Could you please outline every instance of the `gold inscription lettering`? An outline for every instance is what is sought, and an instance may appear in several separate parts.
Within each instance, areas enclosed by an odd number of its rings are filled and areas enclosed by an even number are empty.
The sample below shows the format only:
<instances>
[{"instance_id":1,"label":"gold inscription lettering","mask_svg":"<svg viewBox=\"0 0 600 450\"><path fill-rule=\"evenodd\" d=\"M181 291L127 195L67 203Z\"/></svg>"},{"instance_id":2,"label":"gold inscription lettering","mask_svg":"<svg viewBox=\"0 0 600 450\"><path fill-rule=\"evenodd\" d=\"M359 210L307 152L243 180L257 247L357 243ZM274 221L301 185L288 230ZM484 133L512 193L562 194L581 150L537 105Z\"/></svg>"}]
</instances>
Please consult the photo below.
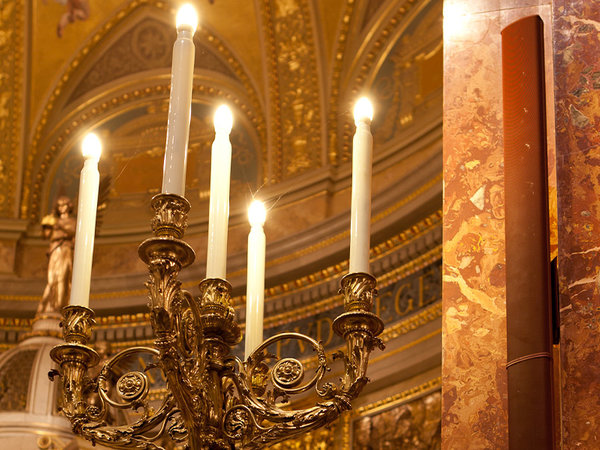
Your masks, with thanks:
<instances>
[{"instance_id":1,"label":"gold inscription lettering","mask_svg":"<svg viewBox=\"0 0 600 450\"><path fill-rule=\"evenodd\" d=\"M328 317L322 317L324 318L319 318L316 322L317 337L317 341L322 341L322 346L327 346L331 341L333 337L332 327L333 323L332 319ZM322 331L324 322L327 332L327 338L323 341Z\"/></svg>"},{"instance_id":2,"label":"gold inscription lettering","mask_svg":"<svg viewBox=\"0 0 600 450\"><path fill-rule=\"evenodd\" d=\"M414 300L412 297L408 297L408 302L406 306L403 311L400 302L403 298L403 294L406 289L410 287L410 283L406 283L401 285L396 294L395 299L395 309L396 313L400 316L404 316L405 315L414 309Z\"/></svg>"},{"instance_id":3,"label":"gold inscription lettering","mask_svg":"<svg viewBox=\"0 0 600 450\"><path fill-rule=\"evenodd\" d=\"M425 294L431 290L431 284L425 282L426 277L432 276L433 271L429 270L431 271L426 272L419 276L419 307L429 304L434 301L435 297L436 296L432 295L425 300Z\"/></svg>"}]
</instances>

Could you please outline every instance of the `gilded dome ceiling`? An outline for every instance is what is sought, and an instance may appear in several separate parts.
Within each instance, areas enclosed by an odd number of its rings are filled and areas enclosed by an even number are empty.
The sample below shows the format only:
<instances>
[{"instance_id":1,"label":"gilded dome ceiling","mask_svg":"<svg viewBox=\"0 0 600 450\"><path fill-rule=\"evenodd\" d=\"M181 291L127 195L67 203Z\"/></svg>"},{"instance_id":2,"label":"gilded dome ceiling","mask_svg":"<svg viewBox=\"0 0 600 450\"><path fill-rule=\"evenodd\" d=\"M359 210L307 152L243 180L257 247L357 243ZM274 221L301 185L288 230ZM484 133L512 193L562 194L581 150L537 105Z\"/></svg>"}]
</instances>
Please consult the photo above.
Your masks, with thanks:
<instances>
[{"instance_id":1,"label":"gilded dome ceiling","mask_svg":"<svg viewBox=\"0 0 600 450\"><path fill-rule=\"evenodd\" d=\"M197 267L188 274L190 282L202 279L209 192L210 148L213 137L212 114L219 104L228 103L234 114L229 256L229 278L243 280L247 231L246 207L253 196L265 200L270 209L266 227L268 246L267 285L276 285L346 261L352 136L355 130L351 110L358 96L368 94L374 103L373 246L397 234L441 207L441 117L442 51L441 0L386 0L195 0L201 24L193 39L196 49L186 195L192 205L187 237L197 253ZM92 0L73 2L12 0L4 3L2 14L3 40L19 50L6 55L2 68L4 88L12 86L12 95L3 100L0 154L2 180L9 185L0 198L1 227L12 230L5 250L11 262L3 272L14 281L0 299L9 306L21 298L36 302L44 282L46 247L40 236L39 224L60 194L76 198L81 160L79 145L83 133L95 129L105 144L99 170L107 188L101 207L102 219L96 242L93 291L108 290L113 298L139 296L146 269L136 256L136 247L149 233L150 199L160 188L169 95L172 48L175 38L174 13L180 2L161 0ZM85 6L73 21L63 19L76 3Z\"/></svg>"}]
</instances>

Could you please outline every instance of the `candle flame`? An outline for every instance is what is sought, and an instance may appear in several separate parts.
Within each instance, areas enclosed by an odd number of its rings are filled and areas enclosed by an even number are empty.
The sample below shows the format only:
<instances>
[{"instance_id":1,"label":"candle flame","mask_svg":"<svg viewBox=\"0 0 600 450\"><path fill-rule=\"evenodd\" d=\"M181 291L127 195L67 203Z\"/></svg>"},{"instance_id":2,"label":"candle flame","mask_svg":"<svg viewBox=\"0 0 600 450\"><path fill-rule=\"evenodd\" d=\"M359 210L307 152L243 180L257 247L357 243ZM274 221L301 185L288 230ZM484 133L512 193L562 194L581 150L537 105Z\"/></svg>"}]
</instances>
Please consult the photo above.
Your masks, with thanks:
<instances>
[{"instance_id":1,"label":"candle flame","mask_svg":"<svg viewBox=\"0 0 600 450\"><path fill-rule=\"evenodd\" d=\"M366 97L361 97L356 103L354 109L354 115L355 123L357 124L362 121L366 120L371 121L373 117L373 107L371 101Z\"/></svg>"},{"instance_id":2,"label":"candle flame","mask_svg":"<svg viewBox=\"0 0 600 450\"><path fill-rule=\"evenodd\" d=\"M232 113L230 109L227 105L220 105L217 109L214 115L214 127L217 132L223 132L229 134L232 128L233 122L233 117Z\"/></svg>"},{"instance_id":3,"label":"candle flame","mask_svg":"<svg viewBox=\"0 0 600 450\"><path fill-rule=\"evenodd\" d=\"M85 159L92 158L99 161L101 155L102 149L102 143L98 137L95 133L89 132L84 138L82 142L82 153Z\"/></svg>"},{"instance_id":4,"label":"candle flame","mask_svg":"<svg viewBox=\"0 0 600 450\"><path fill-rule=\"evenodd\" d=\"M251 226L263 226L265 222L266 218L266 209L264 203L255 199L251 204L248 209L248 216Z\"/></svg>"},{"instance_id":5,"label":"candle flame","mask_svg":"<svg viewBox=\"0 0 600 450\"><path fill-rule=\"evenodd\" d=\"M199 20L198 15L196 10L190 3L186 3L180 7L177 13L176 20L176 27L178 30L183 29L187 29L194 33L198 25Z\"/></svg>"}]
</instances>

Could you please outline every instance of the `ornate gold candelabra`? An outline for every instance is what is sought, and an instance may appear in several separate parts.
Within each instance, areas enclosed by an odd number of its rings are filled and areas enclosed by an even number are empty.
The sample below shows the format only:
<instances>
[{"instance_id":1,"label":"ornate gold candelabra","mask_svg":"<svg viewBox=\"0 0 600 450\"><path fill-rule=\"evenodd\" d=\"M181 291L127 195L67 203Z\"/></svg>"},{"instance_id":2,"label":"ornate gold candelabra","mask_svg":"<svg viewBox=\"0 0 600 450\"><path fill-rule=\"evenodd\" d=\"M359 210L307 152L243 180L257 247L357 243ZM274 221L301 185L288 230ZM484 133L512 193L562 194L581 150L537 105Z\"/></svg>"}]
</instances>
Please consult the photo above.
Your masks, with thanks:
<instances>
[{"instance_id":1,"label":"ornate gold candelabra","mask_svg":"<svg viewBox=\"0 0 600 450\"><path fill-rule=\"evenodd\" d=\"M357 396L368 381L366 376L369 354L376 347L384 348L379 336L383 329L382 320L371 312L377 281L367 273L352 273L342 278L340 292L343 296L345 312L335 319L332 329L347 341L347 352L334 354L332 358L342 358L345 370L339 385L322 381L328 367L323 345L310 337L292 332L278 334L266 340L244 362L230 354L230 349L241 341L241 331L231 304L231 285L223 279L205 279L199 284L200 294L197 298L182 289L177 278L179 271L194 262L194 250L182 239L190 206L185 198L170 194L159 194L151 200L155 215L152 221L153 236L139 246L139 255L149 268L148 287L152 324L155 334L154 347L135 347L124 350L106 361L97 376L90 375L88 370L99 363L99 355L88 345L94 323L94 314L91 309L79 306L64 307L62 326L65 343L54 348L50 354L60 367L49 376L59 375L62 381L63 411L72 424L74 432L93 442L116 448L161 449L157 443L167 434L175 441L186 444L189 449L257 448L330 423L351 407L351 400ZM123 360L137 353L148 353L165 375L168 391L160 407L153 410L148 401L149 381L145 372L130 371L117 378L114 368ZM267 348L279 340L298 339L312 346L318 357L318 365L313 376L306 380L303 364L294 358L278 358L267 352ZM304 410L285 410L280 405L292 395L300 394L314 388L318 401L315 406ZM122 426L111 426L106 422L110 408L142 410L139 421Z\"/></svg>"}]
</instances>

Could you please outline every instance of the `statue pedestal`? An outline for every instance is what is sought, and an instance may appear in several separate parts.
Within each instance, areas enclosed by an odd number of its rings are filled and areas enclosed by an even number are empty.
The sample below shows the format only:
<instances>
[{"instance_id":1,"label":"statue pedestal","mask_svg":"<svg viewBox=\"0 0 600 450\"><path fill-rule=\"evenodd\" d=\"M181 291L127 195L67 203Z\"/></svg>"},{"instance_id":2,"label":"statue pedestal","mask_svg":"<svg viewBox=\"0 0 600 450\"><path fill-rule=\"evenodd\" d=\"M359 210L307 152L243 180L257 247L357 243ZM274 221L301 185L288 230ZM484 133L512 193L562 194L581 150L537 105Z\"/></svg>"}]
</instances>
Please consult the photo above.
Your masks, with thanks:
<instances>
[{"instance_id":1,"label":"statue pedestal","mask_svg":"<svg viewBox=\"0 0 600 450\"><path fill-rule=\"evenodd\" d=\"M58 333L56 337L62 337L62 332L60 326L60 322L62 319L62 315L57 312L53 313L48 313L38 316L34 317L32 328L32 332L36 333L44 332L48 332L48 334L54 335L54 333Z\"/></svg>"},{"instance_id":2,"label":"statue pedestal","mask_svg":"<svg viewBox=\"0 0 600 450\"><path fill-rule=\"evenodd\" d=\"M61 333L59 325L61 318L60 314L48 314L35 319L31 332L27 333L18 345L0 356L0 386L5 387L0 395L0 440L6 448L24 449L49 448L44 446L50 442L59 448L65 448L74 438L69 420L59 415L57 404L58 384L50 381L47 372L57 367L50 357L50 351L54 346L63 342L60 338Z\"/></svg>"}]
</instances>

